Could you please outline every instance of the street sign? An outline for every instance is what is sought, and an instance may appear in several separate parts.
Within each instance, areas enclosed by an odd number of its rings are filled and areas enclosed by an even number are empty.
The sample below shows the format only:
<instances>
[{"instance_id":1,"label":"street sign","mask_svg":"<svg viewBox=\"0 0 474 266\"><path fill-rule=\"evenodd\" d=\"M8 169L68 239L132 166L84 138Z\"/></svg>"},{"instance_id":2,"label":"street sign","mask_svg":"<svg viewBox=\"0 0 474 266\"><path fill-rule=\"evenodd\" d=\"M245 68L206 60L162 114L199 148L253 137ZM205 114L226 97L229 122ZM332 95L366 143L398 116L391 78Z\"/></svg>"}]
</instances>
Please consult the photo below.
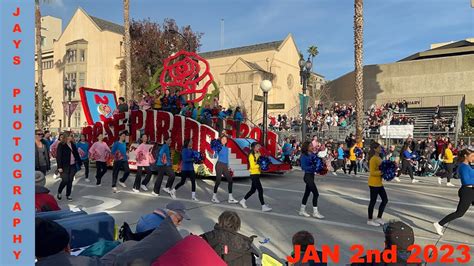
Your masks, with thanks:
<instances>
[{"instance_id":1,"label":"street sign","mask_svg":"<svg viewBox=\"0 0 474 266\"><path fill-rule=\"evenodd\" d=\"M259 95L254 95L254 100L257 101L264 102L264 97Z\"/></svg>"},{"instance_id":2,"label":"street sign","mask_svg":"<svg viewBox=\"0 0 474 266\"><path fill-rule=\"evenodd\" d=\"M270 110L281 109L285 109L285 104L281 103L277 104L268 104L268 109Z\"/></svg>"}]
</instances>

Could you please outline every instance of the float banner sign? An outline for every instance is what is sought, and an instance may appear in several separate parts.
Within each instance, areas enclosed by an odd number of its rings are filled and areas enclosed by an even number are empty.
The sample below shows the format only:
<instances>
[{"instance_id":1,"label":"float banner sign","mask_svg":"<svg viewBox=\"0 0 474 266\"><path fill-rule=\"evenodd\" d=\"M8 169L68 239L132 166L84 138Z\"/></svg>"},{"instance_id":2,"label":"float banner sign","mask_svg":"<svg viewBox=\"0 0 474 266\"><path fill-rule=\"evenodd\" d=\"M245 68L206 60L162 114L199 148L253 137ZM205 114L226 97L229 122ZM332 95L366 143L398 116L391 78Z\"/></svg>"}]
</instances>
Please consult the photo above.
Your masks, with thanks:
<instances>
[{"instance_id":1,"label":"float banner sign","mask_svg":"<svg viewBox=\"0 0 474 266\"><path fill-rule=\"evenodd\" d=\"M34 265L35 259L35 229L34 187L35 181L34 168L35 153L34 149L35 103L34 55L35 48L34 43L35 29L34 20L34 1L10 1L0 1L0 45L1 49L0 72L0 114L0 138L2 142L0 152L0 159L2 163L0 183L0 265L4 266L21 265Z\"/></svg>"},{"instance_id":2,"label":"float banner sign","mask_svg":"<svg viewBox=\"0 0 474 266\"><path fill-rule=\"evenodd\" d=\"M404 139L408 137L409 135L413 136L414 125L389 125L387 126L381 126L380 129L380 134L382 138L399 139Z\"/></svg>"},{"instance_id":3,"label":"float banner sign","mask_svg":"<svg viewBox=\"0 0 474 266\"><path fill-rule=\"evenodd\" d=\"M87 122L90 126L98 122L104 121L109 118L112 118L115 110L117 109L117 103L115 91L103 90L90 88L80 87L80 93L82 105Z\"/></svg>"}]
</instances>

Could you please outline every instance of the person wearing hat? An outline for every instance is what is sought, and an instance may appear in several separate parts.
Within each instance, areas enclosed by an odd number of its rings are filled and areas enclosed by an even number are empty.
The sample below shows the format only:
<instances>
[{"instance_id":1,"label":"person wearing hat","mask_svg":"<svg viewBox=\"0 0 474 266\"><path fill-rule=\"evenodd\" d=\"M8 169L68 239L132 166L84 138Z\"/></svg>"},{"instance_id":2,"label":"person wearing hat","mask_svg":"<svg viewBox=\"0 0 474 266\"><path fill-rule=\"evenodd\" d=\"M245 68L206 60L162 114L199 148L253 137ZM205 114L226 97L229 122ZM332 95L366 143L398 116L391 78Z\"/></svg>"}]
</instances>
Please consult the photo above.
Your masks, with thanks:
<instances>
[{"instance_id":1,"label":"person wearing hat","mask_svg":"<svg viewBox=\"0 0 474 266\"><path fill-rule=\"evenodd\" d=\"M53 196L49 194L50 190L45 187L46 182L44 174L40 171L36 171L35 174L35 212L39 212L54 211L60 210L59 206L58 206L57 202Z\"/></svg>"},{"instance_id":2,"label":"person wearing hat","mask_svg":"<svg viewBox=\"0 0 474 266\"><path fill-rule=\"evenodd\" d=\"M391 250L395 245L397 256L396 254L397 261L394 263L384 263L386 262L374 263L376 258L374 257L368 263L367 255L361 258L365 263L354 263L350 264L353 266L392 265L397 265L414 266L423 265L420 263L408 263L407 261L411 255L411 251L409 251L409 247L415 243L414 231L410 226L403 222L399 221L390 221L384 225L383 230L385 237L385 250Z\"/></svg>"},{"instance_id":3,"label":"person wearing hat","mask_svg":"<svg viewBox=\"0 0 474 266\"><path fill-rule=\"evenodd\" d=\"M71 250L69 243L70 237L66 229L57 223L56 222L43 219L37 217L35 221L35 254L37 261L35 265L40 266L60 265L81 266L93 266L102 265L99 259L96 257L74 256L70 254Z\"/></svg>"},{"instance_id":4,"label":"person wearing hat","mask_svg":"<svg viewBox=\"0 0 474 266\"><path fill-rule=\"evenodd\" d=\"M180 225L183 219L190 220L189 216L186 213L186 209L184 204L180 201L172 201L168 203L164 209L155 209L152 213L144 215L145 216L140 217L137 223L136 230L137 233L150 232L150 233L161 224L162 221L169 217L170 217L174 225L177 227Z\"/></svg>"}]
</instances>

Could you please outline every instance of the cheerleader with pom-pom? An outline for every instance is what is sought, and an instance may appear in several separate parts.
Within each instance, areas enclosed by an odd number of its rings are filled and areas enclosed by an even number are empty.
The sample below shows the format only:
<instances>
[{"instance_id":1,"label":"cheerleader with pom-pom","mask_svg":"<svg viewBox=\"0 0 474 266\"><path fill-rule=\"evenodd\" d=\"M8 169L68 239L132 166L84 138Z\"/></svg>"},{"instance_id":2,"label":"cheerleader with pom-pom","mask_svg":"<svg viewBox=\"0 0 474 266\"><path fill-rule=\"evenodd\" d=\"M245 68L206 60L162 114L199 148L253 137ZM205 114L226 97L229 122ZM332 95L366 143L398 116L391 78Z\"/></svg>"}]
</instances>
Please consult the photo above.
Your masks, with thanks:
<instances>
[{"instance_id":1,"label":"cheerleader with pom-pom","mask_svg":"<svg viewBox=\"0 0 474 266\"><path fill-rule=\"evenodd\" d=\"M212 197L211 201L214 203L218 203L220 202L217 197L217 193L221 180L223 176L227 179L228 185L228 203L234 204L239 202L233 197L232 192L233 182L231 173L229 170L229 154L230 152L228 147L226 146L227 142L227 138L224 134L220 140L215 140L211 141L211 148L214 151L212 155L208 156L212 158L217 158L217 162L215 166L216 175L216 179Z\"/></svg>"},{"instance_id":2,"label":"cheerleader with pom-pom","mask_svg":"<svg viewBox=\"0 0 474 266\"><path fill-rule=\"evenodd\" d=\"M317 187L314 181L316 169L315 168L312 157L316 157L313 153L313 147L309 141L304 142L301 148L301 155L300 159L301 165L302 170L305 172L304 177L304 182L306 183L305 190L303 197L302 202L299 213L300 216L311 217L306 211L306 204L311 193L313 194L313 217L320 219L322 219L325 217L319 213L318 208L318 199L319 195Z\"/></svg>"},{"instance_id":3,"label":"cheerleader with pom-pom","mask_svg":"<svg viewBox=\"0 0 474 266\"><path fill-rule=\"evenodd\" d=\"M381 145L376 142L372 142L370 146L369 157L369 172L368 182L370 193L370 200L368 208L368 219L367 224L373 226L379 226L384 224L385 222L382 218L385 207L388 202L388 198L386 192L382 183L382 172L380 169L382 162L380 155L381 151ZM378 196L380 196L382 200L379 206L378 214L376 219L373 219L373 213L376 202Z\"/></svg>"},{"instance_id":4,"label":"cheerleader with pom-pom","mask_svg":"<svg viewBox=\"0 0 474 266\"><path fill-rule=\"evenodd\" d=\"M187 178L191 179L192 193L192 201L199 201L196 197L196 185L194 167L194 163L202 163L202 158L197 151L192 151L192 140L188 139L184 141L183 148L181 152L181 179L179 183L175 186L174 191L175 192L182 186L185 184Z\"/></svg>"},{"instance_id":5,"label":"cheerleader with pom-pom","mask_svg":"<svg viewBox=\"0 0 474 266\"><path fill-rule=\"evenodd\" d=\"M89 151L89 156L91 159L96 161L96 184L97 186L101 186L101 182L102 178L105 174L107 171L107 161L111 155L111 151L108 145L103 141L104 137L104 135L99 133L98 137L98 141L94 143L91 147Z\"/></svg>"},{"instance_id":6,"label":"cheerleader with pom-pom","mask_svg":"<svg viewBox=\"0 0 474 266\"><path fill-rule=\"evenodd\" d=\"M260 158L263 158L259 152L261 145L254 141L251 145L251 150L248 156L249 167L250 175L252 182L250 190L245 196L239 203L243 208L247 208L246 201L258 190L258 195L262 208L262 212L268 212L272 210L269 206L265 204L263 194L263 189L262 185L260 181L261 168L265 168L267 166L266 162L259 161ZM264 167L259 166L263 163Z\"/></svg>"}]
</instances>

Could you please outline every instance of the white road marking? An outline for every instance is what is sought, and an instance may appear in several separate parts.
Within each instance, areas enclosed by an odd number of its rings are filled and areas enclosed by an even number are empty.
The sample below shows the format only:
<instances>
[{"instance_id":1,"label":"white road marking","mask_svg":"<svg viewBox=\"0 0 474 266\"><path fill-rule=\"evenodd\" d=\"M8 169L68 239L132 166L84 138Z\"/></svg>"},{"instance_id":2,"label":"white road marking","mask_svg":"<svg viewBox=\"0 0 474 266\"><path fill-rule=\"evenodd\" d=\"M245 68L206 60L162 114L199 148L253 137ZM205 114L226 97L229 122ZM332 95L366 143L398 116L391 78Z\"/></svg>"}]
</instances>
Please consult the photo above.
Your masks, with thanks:
<instances>
[{"instance_id":1,"label":"white road marking","mask_svg":"<svg viewBox=\"0 0 474 266\"><path fill-rule=\"evenodd\" d=\"M81 197L95 200L103 202L98 205L97 205L90 207L85 207L81 208L80 206L73 205L71 204L69 205L70 209L79 209L84 211L89 214L97 213L102 212L106 212L112 214L124 213L128 213L132 211L111 211L107 210L110 209L114 208L122 203L120 200L112 198L90 195L86 195Z\"/></svg>"}]
</instances>

